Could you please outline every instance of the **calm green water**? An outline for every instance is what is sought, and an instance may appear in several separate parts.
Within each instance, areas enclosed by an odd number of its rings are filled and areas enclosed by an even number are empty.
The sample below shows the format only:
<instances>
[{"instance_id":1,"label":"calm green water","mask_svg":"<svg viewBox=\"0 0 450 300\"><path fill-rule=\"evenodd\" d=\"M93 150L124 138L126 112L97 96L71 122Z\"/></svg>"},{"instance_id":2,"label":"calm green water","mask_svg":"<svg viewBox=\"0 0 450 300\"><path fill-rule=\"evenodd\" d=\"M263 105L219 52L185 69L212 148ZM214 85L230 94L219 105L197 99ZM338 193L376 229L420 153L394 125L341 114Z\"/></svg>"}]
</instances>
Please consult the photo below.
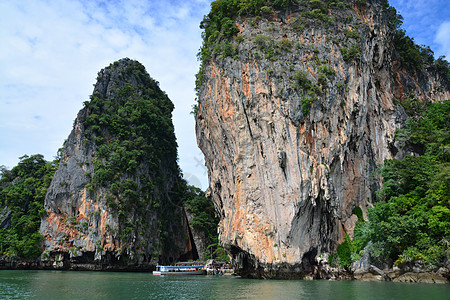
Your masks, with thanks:
<instances>
[{"instance_id":1,"label":"calm green water","mask_svg":"<svg viewBox=\"0 0 450 300\"><path fill-rule=\"evenodd\" d=\"M354 299L450 299L450 286L446 285L420 284L404 284L385 282L327 281L282 281L254 280L227 277L199 276L154 276L149 273L117 273L95 272L39 271L0 271L0 299L229 299Z\"/></svg>"}]
</instances>

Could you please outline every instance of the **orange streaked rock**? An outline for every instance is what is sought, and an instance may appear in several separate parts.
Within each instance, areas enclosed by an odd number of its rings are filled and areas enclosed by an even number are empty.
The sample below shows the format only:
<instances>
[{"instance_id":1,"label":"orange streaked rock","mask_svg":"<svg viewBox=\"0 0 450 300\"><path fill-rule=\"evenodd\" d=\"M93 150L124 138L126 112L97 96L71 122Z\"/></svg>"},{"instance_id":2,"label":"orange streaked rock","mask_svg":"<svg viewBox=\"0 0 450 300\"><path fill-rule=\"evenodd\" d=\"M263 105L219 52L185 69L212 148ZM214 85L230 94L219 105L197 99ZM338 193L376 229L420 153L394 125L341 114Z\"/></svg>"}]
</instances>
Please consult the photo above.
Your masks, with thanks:
<instances>
[{"instance_id":1,"label":"orange streaked rock","mask_svg":"<svg viewBox=\"0 0 450 300\"><path fill-rule=\"evenodd\" d=\"M196 120L197 142L205 156L210 185L209 189L221 220L219 224L219 238L233 257L233 263L242 275L260 278L284 278L301 277L312 270L319 260L336 250L346 234L352 235L356 220L352 212L357 205L365 213L375 199L375 190L381 187L380 181L370 176L385 159L405 154L393 150L395 130L402 126L407 117L403 109L396 105L394 98L406 97L407 92L422 100L433 96L437 101L447 99L450 95L448 87L435 92L432 87L439 85L440 78L423 69L423 81L415 72L408 72L400 63L393 60L392 29L386 22L384 7L378 1L371 1L366 5L359 5L348 8L330 8L331 23L293 11L277 12L277 21L270 24L271 16L259 22L258 26L239 26L244 41L238 48L240 60L229 57L213 56L211 63L205 65L204 82L199 91L200 111ZM272 45L292 43L292 48L270 52L270 47L257 45L253 39L260 34L268 36ZM344 47L357 46L361 51L343 61ZM307 82L294 86L294 77L298 71L307 72ZM304 29L294 29L291 24L294 17L303 18ZM357 30L361 40L344 36L346 30Z\"/></svg>"}]
</instances>

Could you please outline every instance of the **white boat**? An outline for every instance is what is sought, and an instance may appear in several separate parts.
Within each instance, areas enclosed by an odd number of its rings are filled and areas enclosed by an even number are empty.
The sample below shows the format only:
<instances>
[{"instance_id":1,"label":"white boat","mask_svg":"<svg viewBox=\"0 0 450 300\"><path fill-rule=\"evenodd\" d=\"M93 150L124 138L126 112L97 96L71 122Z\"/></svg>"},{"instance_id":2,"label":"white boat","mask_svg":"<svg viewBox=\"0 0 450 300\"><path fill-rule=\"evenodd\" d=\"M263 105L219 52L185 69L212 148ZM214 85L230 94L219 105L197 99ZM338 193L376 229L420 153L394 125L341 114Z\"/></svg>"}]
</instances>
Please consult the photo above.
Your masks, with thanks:
<instances>
[{"instance_id":1,"label":"white boat","mask_svg":"<svg viewBox=\"0 0 450 300\"><path fill-rule=\"evenodd\" d=\"M153 271L153 275L202 275L206 274L206 272L204 268L204 265L188 265L184 266L180 265L172 266L158 265L155 271Z\"/></svg>"}]
</instances>

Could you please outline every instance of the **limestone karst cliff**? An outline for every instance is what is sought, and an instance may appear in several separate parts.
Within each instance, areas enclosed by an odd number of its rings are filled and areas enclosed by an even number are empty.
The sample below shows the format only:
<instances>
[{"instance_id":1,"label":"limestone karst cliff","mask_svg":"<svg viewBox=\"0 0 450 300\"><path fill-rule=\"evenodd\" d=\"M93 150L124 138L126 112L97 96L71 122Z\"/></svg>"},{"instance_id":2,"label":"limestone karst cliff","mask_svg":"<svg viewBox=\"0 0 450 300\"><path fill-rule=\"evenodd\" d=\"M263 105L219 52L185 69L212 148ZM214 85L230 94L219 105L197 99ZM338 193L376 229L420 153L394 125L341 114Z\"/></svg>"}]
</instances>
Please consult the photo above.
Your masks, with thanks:
<instances>
[{"instance_id":1,"label":"limestone karst cliff","mask_svg":"<svg viewBox=\"0 0 450 300\"><path fill-rule=\"evenodd\" d=\"M195 109L197 142L204 154L210 183L209 190L220 217L219 238L232 256L234 266L241 275L259 278L302 278L343 241L345 232L351 236L357 218L352 212L358 206L365 213L375 199L375 191L380 188L380 181L370 176L385 159L406 155L397 147L394 132L403 125L408 116L401 104L413 98L422 101L442 101L450 98L449 79L429 63L418 64L399 49L395 15L384 0L351 1L339 2L313 0L309 1L285 1L288 5L258 7L257 14L254 7L222 8L217 0L201 25L205 29L201 68L197 77L198 103ZM220 10L222 20L219 24L214 17Z\"/></svg>"},{"instance_id":2,"label":"limestone karst cliff","mask_svg":"<svg viewBox=\"0 0 450 300\"><path fill-rule=\"evenodd\" d=\"M40 231L44 238L44 250L40 258L50 267L78 269L137 269L150 268L158 263L169 263L179 259L196 259L198 255L192 240L184 210L181 205L180 171L177 162L177 147L171 117L174 106L165 93L161 91L156 81L151 78L139 62L128 59L122 59L99 72L91 100L85 102L85 106L78 114L72 130L61 151L61 161L48 190L45 200L46 213L42 219Z\"/></svg>"}]
</instances>

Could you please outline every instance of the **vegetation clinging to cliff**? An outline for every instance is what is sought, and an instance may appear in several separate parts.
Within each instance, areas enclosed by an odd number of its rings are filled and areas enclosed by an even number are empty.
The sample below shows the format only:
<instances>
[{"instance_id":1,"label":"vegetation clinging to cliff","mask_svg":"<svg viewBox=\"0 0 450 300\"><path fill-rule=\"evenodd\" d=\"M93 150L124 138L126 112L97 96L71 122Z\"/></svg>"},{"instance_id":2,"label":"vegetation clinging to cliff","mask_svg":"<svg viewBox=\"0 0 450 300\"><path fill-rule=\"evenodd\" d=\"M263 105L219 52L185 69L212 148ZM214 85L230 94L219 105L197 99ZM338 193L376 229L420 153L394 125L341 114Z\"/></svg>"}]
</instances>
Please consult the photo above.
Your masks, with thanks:
<instances>
[{"instance_id":1,"label":"vegetation clinging to cliff","mask_svg":"<svg viewBox=\"0 0 450 300\"><path fill-rule=\"evenodd\" d=\"M396 139L406 147L411 147L417 151L416 155L408 155L402 160L389 159L385 161L385 165L381 169L381 174L383 181L383 187L379 192L379 202L374 204L374 208L367 210L368 221L359 220L355 229L353 242L348 239L338 248L337 259L342 266L347 266L353 261L359 259L365 247L373 260L384 261L390 259L397 264L401 264L420 260L427 263L440 264L450 257L450 99L442 103L428 104L425 111L408 121L405 127L397 132Z\"/></svg>"},{"instance_id":2,"label":"vegetation clinging to cliff","mask_svg":"<svg viewBox=\"0 0 450 300\"><path fill-rule=\"evenodd\" d=\"M160 210L166 207L162 202L172 203L167 195L160 194L166 190L165 186L176 185L180 179L180 171L177 165L177 147L173 124L171 119L174 106L166 94L159 88L158 83L149 76L143 65L138 62L126 58L105 68L105 72L114 73L114 82L110 84L111 94L107 96L97 92L85 104L88 114L83 123L85 128L83 143L93 143L96 151L96 158L93 163L95 169L90 182L86 187L93 196L96 189L100 187L108 188L109 192L106 196L106 204L119 216L121 238L125 241L133 231L136 235L144 227L147 220L143 218L137 222L129 218L137 212L145 213L149 210ZM167 227L161 218L161 240L167 235ZM100 82L106 78L99 77Z\"/></svg>"},{"instance_id":3,"label":"vegetation clinging to cliff","mask_svg":"<svg viewBox=\"0 0 450 300\"><path fill-rule=\"evenodd\" d=\"M447 81L450 80L450 66L448 61L446 61L444 56L442 56L437 59L434 58L434 53L429 47L417 45L411 37L407 36L405 31L402 29L398 29L395 34L394 39L394 45L400 56L402 63L408 68L412 68L417 70L421 70L425 65L431 67L435 68L437 72L441 74Z\"/></svg>"},{"instance_id":4,"label":"vegetation clinging to cliff","mask_svg":"<svg viewBox=\"0 0 450 300\"><path fill-rule=\"evenodd\" d=\"M48 162L44 160L42 155L38 154L30 156L26 155L21 157L18 165L10 170L2 167L0 171L1 172L0 187L0 221L4 221L0 230L0 256L27 258L33 258L40 256L40 243L42 236L39 232L41 218L46 212L44 208L44 199L48 188L58 165L58 159L52 162Z\"/></svg>"},{"instance_id":5,"label":"vegetation clinging to cliff","mask_svg":"<svg viewBox=\"0 0 450 300\"><path fill-rule=\"evenodd\" d=\"M315 26L323 23L326 28L332 23L338 21L338 10L348 9L352 6L365 8L370 5L372 1L362 0L334 1L330 0L277 0L273 1L265 0L216 0L211 3L211 11L204 18L201 24L203 43L198 54L198 58L201 62L199 71L196 75L196 90L198 94L203 80L204 70L206 65L213 55L219 55L223 58L228 57L239 58L238 44L243 41L243 36L239 34L239 29L236 23L239 16L247 19L249 25L253 26L263 19L272 20L280 12L289 11L289 21L285 20L294 31L301 33L310 26ZM400 27L403 22L403 18L394 7L390 6L387 0L380 0L394 37L394 47L403 65L408 68L419 71L426 67L430 67L438 72L448 81L450 77L449 71L449 64L442 56L435 60L433 51L428 47L417 45ZM361 52L360 43L356 43L361 37L357 30L350 30L344 33L348 39L352 39L351 44L340 41L342 58L349 63L357 60ZM263 57L270 60L276 60L275 54L284 53L278 49L279 45L268 37L270 46L264 47L264 56L260 56L258 52L254 54L256 59ZM282 40L289 45L283 50L291 51L294 47L294 43L286 39ZM342 21L357 28L358 24L353 24L351 15Z\"/></svg>"},{"instance_id":6,"label":"vegetation clinging to cliff","mask_svg":"<svg viewBox=\"0 0 450 300\"><path fill-rule=\"evenodd\" d=\"M302 5L305 9L299 18L293 18L292 27L298 31L303 31L304 28L305 18L311 18L320 21L332 22L328 14L329 8L334 7L338 9L349 7L351 2L357 5L365 5L368 3L364 0L352 1L343 1L337 2L330 0L276 0L272 1L268 0L216 0L211 3L211 11L205 16L200 25L203 30L202 34L203 42L198 54L198 58L201 62L200 69L196 76L196 90L198 92L203 79L203 74L205 65L209 60L214 52L219 52L227 56L231 56L236 52L229 40L240 32L236 24L236 17L255 17L255 20L249 20L249 24L254 22L263 18L271 18L276 11L283 11L290 10L291 12L298 11ZM395 8L392 11L396 17ZM387 1L385 6L389 7ZM393 21L396 20L394 16Z\"/></svg>"},{"instance_id":7,"label":"vegetation clinging to cliff","mask_svg":"<svg viewBox=\"0 0 450 300\"><path fill-rule=\"evenodd\" d=\"M187 211L193 215L192 221L189 225L198 232L204 233L205 247L203 257L207 259L211 258L220 261L228 261L228 256L223 248L219 246L218 239L218 234L217 230L219 219L216 215L214 206L211 200L206 197L204 192L193 186L186 186L184 196L184 205Z\"/></svg>"},{"instance_id":8,"label":"vegetation clinging to cliff","mask_svg":"<svg viewBox=\"0 0 450 300\"><path fill-rule=\"evenodd\" d=\"M239 15L244 16L262 15L270 13L275 9L285 9L291 5L298 4L298 0L277 0L273 1L265 0L216 0L211 3L211 10L209 14L205 16L200 25L200 28L204 30L202 34L203 43L198 54L198 57L201 62L200 69L196 76L196 89L199 90L203 77L203 70L206 63L211 57L211 46L221 39L229 39L237 34L239 30L235 22L235 17Z\"/></svg>"}]
</instances>

